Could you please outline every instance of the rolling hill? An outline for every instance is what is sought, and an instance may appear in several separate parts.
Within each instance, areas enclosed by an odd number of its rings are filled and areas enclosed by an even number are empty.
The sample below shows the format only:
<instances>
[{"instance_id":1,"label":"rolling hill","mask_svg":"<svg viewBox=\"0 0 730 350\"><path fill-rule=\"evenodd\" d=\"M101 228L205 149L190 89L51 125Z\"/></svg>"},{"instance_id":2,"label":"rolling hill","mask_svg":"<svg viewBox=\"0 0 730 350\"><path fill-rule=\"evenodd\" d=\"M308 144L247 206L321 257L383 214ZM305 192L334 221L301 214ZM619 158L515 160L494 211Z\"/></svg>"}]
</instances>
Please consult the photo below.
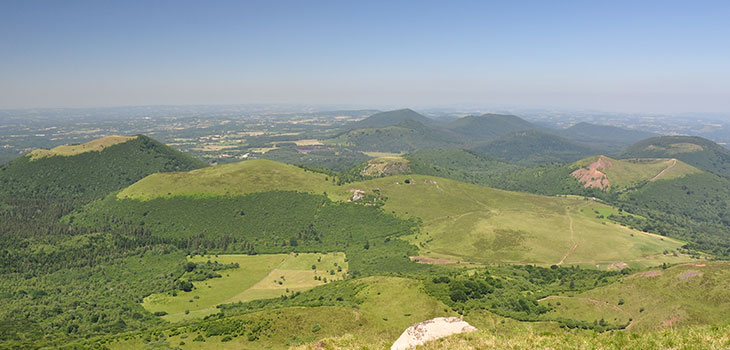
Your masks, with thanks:
<instances>
[{"instance_id":1,"label":"rolling hill","mask_svg":"<svg viewBox=\"0 0 730 350\"><path fill-rule=\"evenodd\" d=\"M615 159L600 155L566 165L518 166L472 151L426 149L408 155L374 158L361 166L359 175L377 178L338 185L338 175L262 159L182 171L151 173L124 188L106 185L86 205L62 216L59 226L76 230L67 235L35 236L4 246L0 254L3 269L1 313L9 321L0 323L2 343L28 347L62 343L80 347L135 348L151 347L210 348L340 348L389 346L406 327L433 317L461 315L480 330L465 340L456 337L428 345L454 348L470 343L482 347L485 343L568 344L567 338L590 342L652 344L642 333L632 338L618 331L605 335L571 328L591 329L600 332L629 325L629 332L727 322L727 263L700 261L686 253L684 241L650 233L659 231L656 221L675 227L661 212L686 223L688 243L723 246L707 239L709 233L719 236L730 196L729 179L699 170L676 159ZM110 157L114 150L144 141L145 137L111 139L39 153L27 159L27 164L105 155L105 159L136 167L136 159ZM594 194L602 200L576 196L546 196L493 189L438 176L478 183L544 183L561 194L566 184L577 194ZM570 173L591 168L605 175L605 187L586 187ZM398 126L353 131L407 128L442 131L406 118ZM165 156L149 157L134 147L121 153L137 156L140 164L153 165ZM678 265L661 270L660 264ZM597 172L582 178L592 181Z\"/></svg>"},{"instance_id":2,"label":"rolling hill","mask_svg":"<svg viewBox=\"0 0 730 350\"><path fill-rule=\"evenodd\" d=\"M78 145L60 146L50 150L35 150L0 167L0 195L16 199L23 198L43 198L90 199L102 197L108 193L125 187L148 175L158 172L185 171L204 167L208 165L145 136L139 135L134 137L111 136Z\"/></svg>"},{"instance_id":3,"label":"rolling hill","mask_svg":"<svg viewBox=\"0 0 730 350\"><path fill-rule=\"evenodd\" d=\"M632 275L620 282L571 296L556 296L543 299L541 303L561 304L544 316L549 317L573 317L580 314L586 320L592 321L601 318L611 321L617 318L619 322L631 321L627 329L634 331L648 331L672 329L684 326L721 323L730 321L730 290L725 286L730 278L730 266L726 261L683 264L663 269L654 269Z\"/></svg>"},{"instance_id":4,"label":"rolling hill","mask_svg":"<svg viewBox=\"0 0 730 350\"><path fill-rule=\"evenodd\" d=\"M513 115L489 114L485 114L480 116L467 116L454 121L446 125L446 128L455 132L473 139L488 140L494 139L514 132L532 130L541 130L546 129Z\"/></svg>"},{"instance_id":5,"label":"rolling hill","mask_svg":"<svg viewBox=\"0 0 730 350\"><path fill-rule=\"evenodd\" d=\"M281 242L298 239L296 249L346 250L348 240L365 241L374 237L397 236L410 233L409 222L423 222L419 232L406 240L420 247L422 255L471 262L504 262L544 264L567 263L610 263L620 261L642 265L647 256L680 247L683 243L668 239L663 239L625 228L596 217L593 211L616 212L606 205L577 199L548 197L497 190L450 180L419 175L399 175L336 186L326 175L271 161L255 160L201 169L185 173L164 173L154 174L68 218L69 222L89 226L119 222L142 222L153 235L179 239L192 239L199 232L212 239L224 239L251 244L259 251L277 252L282 250ZM340 222L347 227L357 227L360 215L362 223L379 218L348 233L361 238L348 238L337 231ZM311 223L316 234L315 240L306 233ZM401 223L385 214L392 212L405 222ZM348 217L335 219L339 212L349 212ZM609 245L623 248L608 250L599 249ZM215 216L216 211L228 219L222 221ZM330 202L319 194L323 193L335 202Z\"/></svg>"},{"instance_id":6,"label":"rolling hill","mask_svg":"<svg viewBox=\"0 0 730 350\"><path fill-rule=\"evenodd\" d=\"M325 174L307 171L299 167L269 160L259 159L209 167L188 172L162 173L153 174L124 189L115 196L120 199L138 199L147 200L161 197L182 196L209 196L242 195L258 192L279 191L295 191L320 194L331 189L332 185L328 182L328 178Z\"/></svg>"},{"instance_id":7,"label":"rolling hill","mask_svg":"<svg viewBox=\"0 0 730 350\"><path fill-rule=\"evenodd\" d=\"M378 128L364 128L351 130L332 139L322 141L327 144L346 146L362 152L383 152L402 153L411 152L421 149L452 148L462 147L464 141L457 135L447 130L434 126L427 125L414 119L407 118L402 120L396 125L387 126Z\"/></svg>"},{"instance_id":8,"label":"rolling hill","mask_svg":"<svg viewBox=\"0 0 730 350\"><path fill-rule=\"evenodd\" d=\"M410 109L406 108L406 109L395 110L391 111L376 113L364 119L352 123L345 126L345 130L361 129L366 128L381 128L389 126L397 125L407 119L410 119L426 125L434 123L434 120L426 117Z\"/></svg>"},{"instance_id":9,"label":"rolling hill","mask_svg":"<svg viewBox=\"0 0 730 350\"><path fill-rule=\"evenodd\" d=\"M383 210L394 212L401 217L419 218L423 222L420 232L407 237L408 241L420 247L420 254L432 258L468 262L488 263L502 262L543 264L609 264L620 261L639 266L656 262L652 256L666 249L673 250L681 246L681 242L631 230L597 217L596 212L619 214L614 209L599 203L576 198L558 198L496 190L446 179L417 175L383 178L345 185L345 194L358 190L370 195L386 197ZM622 247L614 249L602 249L607 246Z\"/></svg>"},{"instance_id":10,"label":"rolling hill","mask_svg":"<svg viewBox=\"0 0 730 350\"><path fill-rule=\"evenodd\" d=\"M530 165L553 162L572 162L582 158L596 153L596 150L588 146L549 133L532 130L530 131L521 131L508 134L500 137L485 144L473 148L473 150L508 162L512 162L525 165Z\"/></svg>"},{"instance_id":11,"label":"rolling hill","mask_svg":"<svg viewBox=\"0 0 730 350\"><path fill-rule=\"evenodd\" d=\"M618 160L603 156L588 158L562 168L559 172L566 178L572 178L580 182L583 187L582 194L601 198L606 201L640 215L643 219L620 220L630 226L657 232L689 241L691 247L724 255L730 252L730 203L730 182L728 178L704 171L675 158L625 159ZM575 188L571 193L580 194Z\"/></svg>"},{"instance_id":12,"label":"rolling hill","mask_svg":"<svg viewBox=\"0 0 730 350\"><path fill-rule=\"evenodd\" d=\"M625 159L619 160L604 156L597 156L584 159L573 164L577 169L570 174L587 187L593 187L605 190L617 191L637 188L646 183L661 180L668 180L682 177L692 174L702 173L702 171L676 159Z\"/></svg>"},{"instance_id":13,"label":"rolling hill","mask_svg":"<svg viewBox=\"0 0 730 350\"><path fill-rule=\"evenodd\" d=\"M479 184L494 187L497 182L496 179L507 178L509 174L522 169L522 167L517 165L511 164L471 150L455 149L449 149L445 150L421 150L404 156L408 161L412 173L416 174L436 176L474 184Z\"/></svg>"},{"instance_id":14,"label":"rolling hill","mask_svg":"<svg viewBox=\"0 0 730 350\"><path fill-rule=\"evenodd\" d=\"M700 137L690 136L662 136L641 141L625 149L621 156L625 158L675 158L701 169L715 173L724 176L730 176L730 150L727 149L709 140Z\"/></svg>"},{"instance_id":15,"label":"rolling hill","mask_svg":"<svg viewBox=\"0 0 730 350\"><path fill-rule=\"evenodd\" d=\"M656 134L637 130L630 130L608 125L599 125L582 122L565 129L557 131L557 134L574 141L589 145L610 153L619 152L628 146L645 139L656 137Z\"/></svg>"}]
</instances>

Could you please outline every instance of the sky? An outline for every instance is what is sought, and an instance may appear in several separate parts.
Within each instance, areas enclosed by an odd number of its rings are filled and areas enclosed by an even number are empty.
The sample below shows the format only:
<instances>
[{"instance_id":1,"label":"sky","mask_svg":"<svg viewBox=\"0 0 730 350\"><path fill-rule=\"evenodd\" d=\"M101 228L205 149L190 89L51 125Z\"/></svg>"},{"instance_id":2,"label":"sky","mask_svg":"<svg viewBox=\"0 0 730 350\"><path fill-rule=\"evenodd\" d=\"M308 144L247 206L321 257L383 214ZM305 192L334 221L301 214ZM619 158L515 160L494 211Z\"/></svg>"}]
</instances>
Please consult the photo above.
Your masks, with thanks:
<instances>
[{"instance_id":1,"label":"sky","mask_svg":"<svg viewBox=\"0 0 730 350\"><path fill-rule=\"evenodd\" d=\"M52 107L92 107L146 105L279 103L284 104L331 104L369 106L445 106L455 104L501 105L535 108L565 108L658 113L701 112L730 112L730 1L398 1L153 1L74 1L0 0L0 109Z\"/></svg>"}]
</instances>

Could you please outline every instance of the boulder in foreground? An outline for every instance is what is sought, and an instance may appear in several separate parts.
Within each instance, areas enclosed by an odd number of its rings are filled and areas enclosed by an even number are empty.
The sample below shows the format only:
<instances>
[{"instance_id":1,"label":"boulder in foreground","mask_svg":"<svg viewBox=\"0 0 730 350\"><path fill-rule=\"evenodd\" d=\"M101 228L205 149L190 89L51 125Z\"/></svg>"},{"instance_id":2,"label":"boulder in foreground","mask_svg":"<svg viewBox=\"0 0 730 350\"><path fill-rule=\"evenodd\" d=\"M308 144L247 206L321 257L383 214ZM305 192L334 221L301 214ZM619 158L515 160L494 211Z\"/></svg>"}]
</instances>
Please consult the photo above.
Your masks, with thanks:
<instances>
[{"instance_id":1,"label":"boulder in foreground","mask_svg":"<svg viewBox=\"0 0 730 350\"><path fill-rule=\"evenodd\" d=\"M455 334L477 331L477 329L466 322L456 317L440 317L417 323L406 329L391 347L391 350L402 350L411 349L428 341L435 340Z\"/></svg>"}]
</instances>

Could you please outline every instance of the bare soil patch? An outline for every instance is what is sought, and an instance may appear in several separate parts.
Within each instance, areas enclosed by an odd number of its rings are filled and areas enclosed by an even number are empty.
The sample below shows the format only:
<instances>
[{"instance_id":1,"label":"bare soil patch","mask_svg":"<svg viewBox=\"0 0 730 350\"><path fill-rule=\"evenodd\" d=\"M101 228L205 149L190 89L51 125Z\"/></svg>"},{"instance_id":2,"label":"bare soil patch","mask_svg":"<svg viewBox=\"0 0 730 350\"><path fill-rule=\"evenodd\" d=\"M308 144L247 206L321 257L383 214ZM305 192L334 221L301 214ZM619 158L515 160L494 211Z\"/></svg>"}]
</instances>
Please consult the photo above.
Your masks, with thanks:
<instances>
[{"instance_id":1,"label":"bare soil patch","mask_svg":"<svg viewBox=\"0 0 730 350\"><path fill-rule=\"evenodd\" d=\"M661 324L664 326L669 326L673 324L674 323L679 320L679 316L675 316L667 320L666 320Z\"/></svg>"},{"instance_id":2,"label":"bare soil patch","mask_svg":"<svg viewBox=\"0 0 730 350\"><path fill-rule=\"evenodd\" d=\"M444 264L453 264L459 262L455 260L443 259L426 257L418 256L412 256L411 255L410 260L418 263L431 264L437 264L435 265Z\"/></svg>"},{"instance_id":3,"label":"bare soil patch","mask_svg":"<svg viewBox=\"0 0 730 350\"><path fill-rule=\"evenodd\" d=\"M685 280L692 277L698 276L701 273L694 271L690 272L687 272L681 275L680 278L681 280Z\"/></svg>"},{"instance_id":4,"label":"bare soil patch","mask_svg":"<svg viewBox=\"0 0 730 350\"><path fill-rule=\"evenodd\" d=\"M597 160L589 165L588 168L580 168L571 173L572 176L582 183L583 183L586 188L596 187L604 190L611 186L606 174L601 171L611 167L613 164L602 156L600 156Z\"/></svg>"},{"instance_id":5,"label":"bare soil patch","mask_svg":"<svg viewBox=\"0 0 730 350\"><path fill-rule=\"evenodd\" d=\"M353 195L350 201L354 202L359 200L363 198L364 194L367 193L363 190L357 189L352 189L348 191L354 194Z\"/></svg>"},{"instance_id":6,"label":"bare soil patch","mask_svg":"<svg viewBox=\"0 0 730 350\"><path fill-rule=\"evenodd\" d=\"M676 166L677 162L677 159L672 159L672 164L668 166L668 167L664 169L655 176L648 181L653 182L657 180L669 170Z\"/></svg>"},{"instance_id":7,"label":"bare soil patch","mask_svg":"<svg viewBox=\"0 0 730 350\"><path fill-rule=\"evenodd\" d=\"M627 263L623 262L614 262L607 267L607 269L612 270L616 269L617 270L621 270L625 268L628 268L629 266Z\"/></svg>"}]
</instances>

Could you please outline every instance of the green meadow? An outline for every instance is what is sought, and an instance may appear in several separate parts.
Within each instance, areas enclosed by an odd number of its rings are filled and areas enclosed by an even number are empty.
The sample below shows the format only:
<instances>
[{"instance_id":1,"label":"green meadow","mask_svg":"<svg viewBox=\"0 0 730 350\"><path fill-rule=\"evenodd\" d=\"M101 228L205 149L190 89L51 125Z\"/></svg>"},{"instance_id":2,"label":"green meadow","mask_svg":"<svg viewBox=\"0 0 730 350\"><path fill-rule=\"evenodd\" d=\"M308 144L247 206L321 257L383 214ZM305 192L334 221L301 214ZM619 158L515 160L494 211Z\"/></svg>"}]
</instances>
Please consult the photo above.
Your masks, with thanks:
<instances>
[{"instance_id":1,"label":"green meadow","mask_svg":"<svg viewBox=\"0 0 730 350\"><path fill-rule=\"evenodd\" d=\"M684 242L631 229L607 219L607 215L620 214L612 207L582 197L551 197L493 189L442 178L418 175L399 175L335 186L326 175L271 161L255 160L195 170L187 173L153 174L117 194L117 198L150 199L169 196L200 196L235 195L276 190L294 190L313 193L325 193L334 200L351 200L354 190L363 190L371 197L384 198L384 210L404 218L416 218L422 221L421 232L405 237L407 241L417 246L422 256L475 263L525 263L545 265L580 264L586 266L607 266L614 263L625 263L632 267L639 268L658 263L679 263L689 259L681 254L662 254L666 251L675 252Z\"/></svg>"},{"instance_id":2,"label":"green meadow","mask_svg":"<svg viewBox=\"0 0 730 350\"><path fill-rule=\"evenodd\" d=\"M199 324L188 326L183 325L170 327L151 334L143 332L114 337L103 344L111 349L139 348L156 346L163 347L179 347L183 349L283 349L308 344L322 339L354 336L366 342L371 349L387 348L398 338L404 329L415 323L436 317L457 315L443 303L425 293L421 281L406 278L377 276L355 280L362 286L354 297L361 302L357 307L326 306L310 307L286 307L203 321Z\"/></svg>"},{"instance_id":3,"label":"green meadow","mask_svg":"<svg viewBox=\"0 0 730 350\"><path fill-rule=\"evenodd\" d=\"M497 190L441 178L416 175L401 175L345 185L346 191L357 189L379 194L387 199L383 208L400 216L420 218L423 223L421 232L405 237L408 241L418 246L422 255L435 258L480 263L527 263L545 265L562 264L599 264L623 262L636 267L645 266L644 259L652 258L652 264L660 254L659 261L671 263L689 261L687 256L663 255L664 250L673 251L682 246L683 242L638 231L598 218L594 211L609 213L611 207L588 199L543 196Z\"/></svg>"},{"instance_id":4,"label":"green meadow","mask_svg":"<svg viewBox=\"0 0 730 350\"><path fill-rule=\"evenodd\" d=\"M141 180L117 194L117 198L121 199L128 198L145 200L160 197L179 195L194 196L239 195L257 192L278 191L295 191L319 194L330 191L334 188L325 174L307 171L295 166L268 160L258 159L204 168L182 173L159 173L153 174Z\"/></svg>"},{"instance_id":5,"label":"green meadow","mask_svg":"<svg viewBox=\"0 0 730 350\"><path fill-rule=\"evenodd\" d=\"M347 272L347 264L343 253L295 253L285 254L195 256L187 260L193 262L216 261L221 264L239 264L238 268L220 270L221 277L193 283L194 289L189 292L181 291L153 294L145 298L142 304L144 308L151 312L165 312L163 318L172 322L188 319L200 318L218 312L217 305L227 303L273 298L322 285L327 281L335 281L343 278Z\"/></svg>"}]
</instances>

